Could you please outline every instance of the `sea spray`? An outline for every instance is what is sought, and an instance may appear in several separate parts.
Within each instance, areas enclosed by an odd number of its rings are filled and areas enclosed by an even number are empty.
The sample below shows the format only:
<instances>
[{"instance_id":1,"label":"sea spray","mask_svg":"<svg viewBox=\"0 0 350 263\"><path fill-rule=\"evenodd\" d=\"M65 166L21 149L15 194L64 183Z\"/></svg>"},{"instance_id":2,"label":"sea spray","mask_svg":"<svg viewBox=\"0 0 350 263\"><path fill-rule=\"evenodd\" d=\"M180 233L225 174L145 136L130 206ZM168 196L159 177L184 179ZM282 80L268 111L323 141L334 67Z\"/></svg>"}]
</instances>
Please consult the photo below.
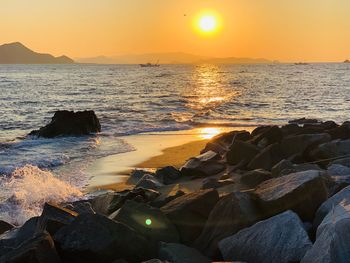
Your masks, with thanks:
<instances>
[{"instance_id":1,"label":"sea spray","mask_svg":"<svg viewBox=\"0 0 350 263\"><path fill-rule=\"evenodd\" d=\"M79 199L83 194L79 189L58 178L52 173L31 165L25 165L24 167L18 168L8 177L3 177L0 181L0 187L6 191L1 194L0 215L0 219L19 226L31 217L40 215L43 206L45 202L56 202L73 201Z\"/></svg>"}]
</instances>

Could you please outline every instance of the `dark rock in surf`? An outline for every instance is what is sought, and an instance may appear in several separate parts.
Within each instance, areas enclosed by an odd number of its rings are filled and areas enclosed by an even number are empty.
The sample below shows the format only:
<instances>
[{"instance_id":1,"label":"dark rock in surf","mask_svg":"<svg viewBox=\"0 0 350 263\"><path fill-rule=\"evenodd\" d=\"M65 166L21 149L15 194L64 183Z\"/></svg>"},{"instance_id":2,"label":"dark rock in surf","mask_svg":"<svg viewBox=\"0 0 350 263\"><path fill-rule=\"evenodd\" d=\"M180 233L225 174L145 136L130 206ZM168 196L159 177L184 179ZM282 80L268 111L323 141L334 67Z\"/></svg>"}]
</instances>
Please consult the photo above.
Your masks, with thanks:
<instances>
[{"instance_id":1,"label":"dark rock in surf","mask_svg":"<svg viewBox=\"0 0 350 263\"><path fill-rule=\"evenodd\" d=\"M99 121L97 117L93 111L80 111L76 112L63 110L65 111L56 111L49 124L37 130L32 131L29 135L32 135L40 137L51 138L59 136L75 136L88 135L92 133L96 133L101 131L101 126Z\"/></svg>"},{"instance_id":2,"label":"dark rock in surf","mask_svg":"<svg viewBox=\"0 0 350 263\"><path fill-rule=\"evenodd\" d=\"M332 129L327 130L327 134L328 132L331 136L333 140L338 139L344 140L349 139L350 139L350 123L348 122L346 122L341 125L342 126L332 128Z\"/></svg>"},{"instance_id":3,"label":"dark rock in surf","mask_svg":"<svg viewBox=\"0 0 350 263\"><path fill-rule=\"evenodd\" d=\"M293 124L312 124L319 123L319 120L315 119L308 118L302 117L304 118L296 119L288 121L288 123Z\"/></svg>"},{"instance_id":4,"label":"dark rock in surf","mask_svg":"<svg viewBox=\"0 0 350 263\"><path fill-rule=\"evenodd\" d=\"M126 225L112 220L104 216L96 214L84 214L77 217L71 224L61 228L54 236L54 240L60 247L62 259L72 262L85 263L102 262L100 263L110 262L117 258L121 258L131 262L139 262L146 259L153 258L156 250L155 245Z\"/></svg>"},{"instance_id":5,"label":"dark rock in surf","mask_svg":"<svg viewBox=\"0 0 350 263\"><path fill-rule=\"evenodd\" d=\"M170 220L157 208L155 208L143 203L138 203L134 201L126 201L126 203L118 210L109 216L109 218L125 224L132 228L142 235L154 240L168 242L179 242L179 236L178 232L176 228Z\"/></svg>"},{"instance_id":6,"label":"dark rock in surf","mask_svg":"<svg viewBox=\"0 0 350 263\"><path fill-rule=\"evenodd\" d=\"M219 200L219 196L217 190L202 190L197 192L189 193L177 198L163 206L161 210L176 226L179 232L181 242L185 244L190 244L198 237L202 230L212 209Z\"/></svg>"},{"instance_id":7,"label":"dark rock in surf","mask_svg":"<svg viewBox=\"0 0 350 263\"><path fill-rule=\"evenodd\" d=\"M269 216L277 214L287 210L292 210L298 214L304 221L312 221L317 208L328 198L328 192L321 171L310 170L302 172L290 174L280 177L268 180L262 183L256 188L254 193L257 197L257 201L262 211L264 211L268 217Z\"/></svg>"},{"instance_id":8,"label":"dark rock in surf","mask_svg":"<svg viewBox=\"0 0 350 263\"><path fill-rule=\"evenodd\" d=\"M289 262L299 262L304 256L307 251L311 248L312 244L303 226L302 222L295 213L291 211L287 211L283 213L259 222L252 226L244 229L234 235L224 239L219 242L219 247L225 261L238 260L254 263Z\"/></svg>"}]
</instances>

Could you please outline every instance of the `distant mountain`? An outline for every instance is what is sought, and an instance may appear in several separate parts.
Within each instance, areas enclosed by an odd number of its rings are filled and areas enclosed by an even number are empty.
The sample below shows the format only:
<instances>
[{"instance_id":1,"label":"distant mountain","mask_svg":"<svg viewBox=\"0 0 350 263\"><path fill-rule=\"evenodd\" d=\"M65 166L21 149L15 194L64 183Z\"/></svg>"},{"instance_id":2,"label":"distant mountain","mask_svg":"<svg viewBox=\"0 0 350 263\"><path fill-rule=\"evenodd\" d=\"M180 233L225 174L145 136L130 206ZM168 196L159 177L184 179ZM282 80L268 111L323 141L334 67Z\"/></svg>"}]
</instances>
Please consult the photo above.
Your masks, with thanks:
<instances>
[{"instance_id":1,"label":"distant mountain","mask_svg":"<svg viewBox=\"0 0 350 263\"><path fill-rule=\"evenodd\" d=\"M112 64L134 64L147 63L149 62L154 63L158 62L162 64L198 64L202 63L225 64L253 64L272 63L274 62L266 59L242 58L229 57L225 58L219 58L200 56L195 55L186 53L176 52L170 53L159 53L139 54L125 55L115 56L109 57L103 56L88 58L77 58L76 61L80 63Z\"/></svg>"},{"instance_id":2,"label":"distant mountain","mask_svg":"<svg viewBox=\"0 0 350 263\"><path fill-rule=\"evenodd\" d=\"M63 64L74 63L73 60L66 56L55 57L49 54L43 54L35 52L26 47L22 43L17 42L1 45L0 46L0 64Z\"/></svg>"}]
</instances>

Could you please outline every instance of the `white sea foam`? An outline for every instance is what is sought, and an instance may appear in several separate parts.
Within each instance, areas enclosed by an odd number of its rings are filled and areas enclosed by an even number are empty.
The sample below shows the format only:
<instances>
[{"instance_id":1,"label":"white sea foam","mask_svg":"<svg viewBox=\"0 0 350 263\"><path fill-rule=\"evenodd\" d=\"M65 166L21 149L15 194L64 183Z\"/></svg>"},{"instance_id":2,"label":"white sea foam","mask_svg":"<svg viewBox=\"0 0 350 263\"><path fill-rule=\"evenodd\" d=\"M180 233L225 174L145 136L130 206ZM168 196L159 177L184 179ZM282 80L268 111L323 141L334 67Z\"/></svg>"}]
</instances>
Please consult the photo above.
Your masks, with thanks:
<instances>
[{"instance_id":1,"label":"white sea foam","mask_svg":"<svg viewBox=\"0 0 350 263\"><path fill-rule=\"evenodd\" d=\"M0 202L0 219L17 225L22 225L28 218L39 215L45 202L60 202L77 200L83 196L82 192L77 188L58 178L51 172L42 170L35 166L27 165L21 168L17 168L9 177L3 177L0 181L0 187L5 191L1 193Z\"/></svg>"}]
</instances>

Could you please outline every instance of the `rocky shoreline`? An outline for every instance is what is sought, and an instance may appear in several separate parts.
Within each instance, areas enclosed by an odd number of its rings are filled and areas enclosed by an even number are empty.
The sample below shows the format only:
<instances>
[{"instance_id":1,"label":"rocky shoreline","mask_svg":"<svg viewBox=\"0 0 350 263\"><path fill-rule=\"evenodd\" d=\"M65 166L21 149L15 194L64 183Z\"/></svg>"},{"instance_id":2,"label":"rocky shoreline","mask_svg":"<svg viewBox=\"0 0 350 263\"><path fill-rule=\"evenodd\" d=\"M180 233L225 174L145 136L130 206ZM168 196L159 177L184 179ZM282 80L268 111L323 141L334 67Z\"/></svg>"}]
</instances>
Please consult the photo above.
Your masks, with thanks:
<instances>
[{"instance_id":1,"label":"rocky shoreline","mask_svg":"<svg viewBox=\"0 0 350 263\"><path fill-rule=\"evenodd\" d=\"M175 263L232 262L349 262L350 250L346 244L350 241L350 155L350 121L339 125L332 121L322 122L311 119L299 119L281 127L275 126L261 126L252 131L234 131L218 135L209 142L199 155L188 160L179 170L170 166L158 169L154 172L136 170L129 176L135 185L133 189L120 192L109 192L90 199L64 204L46 203L41 216L29 219L23 226L17 228L5 222L0 222L0 262L120 262L171 262ZM201 184L200 190L192 191L183 186L190 181Z\"/></svg>"}]
</instances>

